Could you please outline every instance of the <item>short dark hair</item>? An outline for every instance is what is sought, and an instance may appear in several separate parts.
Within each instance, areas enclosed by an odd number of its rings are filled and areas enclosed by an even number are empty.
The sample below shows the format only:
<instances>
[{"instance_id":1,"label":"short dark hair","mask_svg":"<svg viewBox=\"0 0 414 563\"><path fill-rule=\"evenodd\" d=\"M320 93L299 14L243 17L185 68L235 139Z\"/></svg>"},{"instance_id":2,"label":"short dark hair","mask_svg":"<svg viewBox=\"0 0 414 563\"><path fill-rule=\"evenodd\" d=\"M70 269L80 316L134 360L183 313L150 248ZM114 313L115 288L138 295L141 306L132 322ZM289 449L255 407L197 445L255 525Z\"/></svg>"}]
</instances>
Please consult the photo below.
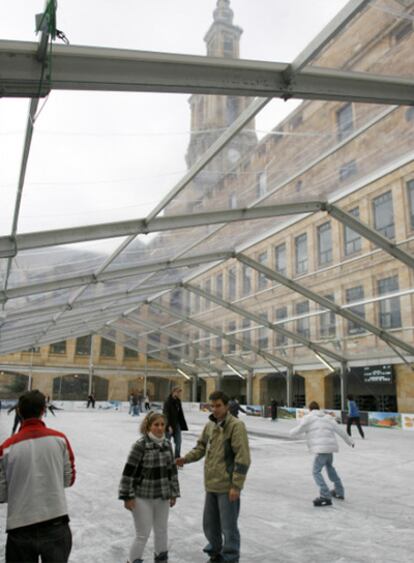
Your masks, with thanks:
<instances>
[{"instance_id":1,"label":"short dark hair","mask_svg":"<svg viewBox=\"0 0 414 563\"><path fill-rule=\"evenodd\" d=\"M320 408L319 404L315 401L312 401L309 405L309 410L319 410Z\"/></svg>"},{"instance_id":2,"label":"short dark hair","mask_svg":"<svg viewBox=\"0 0 414 563\"><path fill-rule=\"evenodd\" d=\"M222 391L217 390L217 391L212 392L209 397L209 400L212 401L217 401L221 400L225 406L226 405L227 405L229 401L229 397Z\"/></svg>"},{"instance_id":3,"label":"short dark hair","mask_svg":"<svg viewBox=\"0 0 414 563\"><path fill-rule=\"evenodd\" d=\"M354 398L353 394L348 394L347 397L348 400L353 400Z\"/></svg>"},{"instance_id":4,"label":"short dark hair","mask_svg":"<svg viewBox=\"0 0 414 563\"><path fill-rule=\"evenodd\" d=\"M45 409L46 404L46 400L45 395L38 390L31 390L33 391L28 391L19 397L17 408L20 415L23 420L31 418L40 418L42 414Z\"/></svg>"}]
</instances>

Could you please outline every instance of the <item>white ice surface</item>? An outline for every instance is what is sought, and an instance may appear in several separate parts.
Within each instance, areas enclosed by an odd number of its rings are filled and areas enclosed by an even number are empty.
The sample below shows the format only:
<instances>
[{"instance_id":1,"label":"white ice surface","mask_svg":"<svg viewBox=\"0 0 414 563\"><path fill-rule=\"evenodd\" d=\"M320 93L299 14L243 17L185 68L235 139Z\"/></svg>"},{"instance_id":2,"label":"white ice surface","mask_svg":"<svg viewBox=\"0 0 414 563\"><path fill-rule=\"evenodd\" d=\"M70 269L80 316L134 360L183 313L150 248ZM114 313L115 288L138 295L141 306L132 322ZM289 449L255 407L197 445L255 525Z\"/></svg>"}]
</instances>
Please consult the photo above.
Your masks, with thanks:
<instances>
[{"instance_id":1,"label":"white ice surface","mask_svg":"<svg viewBox=\"0 0 414 563\"><path fill-rule=\"evenodd\" d=\"M252 463L242 496L240 523L242 542L241 563L272 563L276 562L373 563L414 562L414 433L385 429L366 428L366 441L355 436L356 446L353 450L342 442L339 453L335 455L335 464L345 486L346 498L345 502L335 501L333 507L314 508L311 501L318 493L311 475L312 456L308 454L304 442L281 439L296 422L280 421L273 423L268 420L244 417L250 433ZM77 462L77 482L67 493L73 538L71 563L125 563L133 534L132 518L117 499L117 488L123 466L131 445L137 437L138 420L122 412L97 410L86 412L58 412L56 418L48 415L47 424L66 433L72 443ZM203 563L207 558L201 551L205 544L202 528L203 488L203 461L187 466L179 473L182 497L170 514L169 535L171 563ZM205 413L192 412L187 414L190 430L184 434L183 453L193 446L207 417ZM5 440L14 420L3 411L0 416L0 441ZM0 563L4 563L5 520L6 508L4 504L0 509L1 542ZM145 562L153 562L151 537L145 552Z\"/></svg>"}]
</instances>

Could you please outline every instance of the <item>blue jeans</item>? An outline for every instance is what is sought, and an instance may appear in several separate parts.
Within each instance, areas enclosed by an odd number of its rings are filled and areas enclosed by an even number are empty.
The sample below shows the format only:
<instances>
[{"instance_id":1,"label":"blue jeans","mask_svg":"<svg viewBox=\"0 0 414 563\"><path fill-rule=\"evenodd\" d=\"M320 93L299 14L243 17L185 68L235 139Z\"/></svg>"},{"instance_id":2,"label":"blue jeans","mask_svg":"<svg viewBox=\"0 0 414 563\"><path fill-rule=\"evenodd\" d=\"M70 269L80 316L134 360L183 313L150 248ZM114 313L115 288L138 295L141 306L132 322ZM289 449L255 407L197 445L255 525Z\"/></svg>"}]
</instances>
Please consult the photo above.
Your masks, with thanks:
<instances>
[{"instance_id":1,"label":"blue jeans","mask_svg":"<svg viewBox=\"0 0 414 563\"><path fill-rule=\"evenodd\" d=\"M240 499L232 502L229 500L228 493L216 493L206 492L203 520L203 527L204 533L209 543L203 550L210 555L214 555L221 554L223 561L236 563L239 561L240 547L240 535L237 524L240 508Z\"/></svg>"},{"instance_id":2,"label":"blue jeans","mask_svg":"<svg viewBox=\"0 0 414 563\"><path fill-rule=\"evenodd\" d=\"M317 454L314 460L313 469L313 477L320 490L320 497L327 498L331 498L331 493L321 472L325 466L329 478L334 484L335 492L340 496L344 496L344 489L341 480L333 466L333 453L326 453L324 454Z\"/></svg>"},{"instance_id":3,"label":"blue jeans","mask_svg":"<svg viewBox=\"0 0 414 563\"><path fill-rule=\"evenodd\" d=\"M179 424L177 424L175 431L172 433L168 433L167 437L170 441L172 437L173 438L175 446L175 450L174 454L175 458L177 458L181 456L181 452L182 434Z\"/></svg>"},{"instance_id":4,"label":"blue jeans","mask_svg":"<svg viewBox=\"0 0 414 563\"><path fill-rule=\"evenodd\" d=\"M42 524L31 526L9 531L6 546L6 563L38 563L38 558L41 558L42 563L67 563L72 545L72 538L70 529L68 523L55 522L50 524Z\"/></svg>"}]
</instances>

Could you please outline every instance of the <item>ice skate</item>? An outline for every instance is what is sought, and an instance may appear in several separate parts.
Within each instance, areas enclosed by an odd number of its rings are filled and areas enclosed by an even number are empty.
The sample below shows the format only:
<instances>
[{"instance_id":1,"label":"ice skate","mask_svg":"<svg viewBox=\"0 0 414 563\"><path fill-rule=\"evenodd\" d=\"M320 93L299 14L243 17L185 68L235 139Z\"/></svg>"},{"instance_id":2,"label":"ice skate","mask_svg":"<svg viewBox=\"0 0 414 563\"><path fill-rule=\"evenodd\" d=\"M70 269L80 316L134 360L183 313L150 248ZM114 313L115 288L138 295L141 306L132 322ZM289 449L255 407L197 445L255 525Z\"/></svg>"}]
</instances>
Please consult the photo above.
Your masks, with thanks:
<instances>
[{"instance_id":1,"label":"ice skate","mask_svg":"<svg viewBox=\"0 0 414 563\"><path fill-rule=\"evenodd\" d=\"M339 500L344 500L344 495L340 495L334 490L332 490L331 493L333 497Z\"/></svg>"},{"instance_id":2,"label":"ice skate","mask_svg":"<svg viewBox=\"0 0 414 563\"><path fill-rule=\"evenodd\" d=\"M332 505L332 500L328 498L320 497L319 497L313 500L313 502L314 506L317 507L328 506Z\"/></svg>"}]
</instances>

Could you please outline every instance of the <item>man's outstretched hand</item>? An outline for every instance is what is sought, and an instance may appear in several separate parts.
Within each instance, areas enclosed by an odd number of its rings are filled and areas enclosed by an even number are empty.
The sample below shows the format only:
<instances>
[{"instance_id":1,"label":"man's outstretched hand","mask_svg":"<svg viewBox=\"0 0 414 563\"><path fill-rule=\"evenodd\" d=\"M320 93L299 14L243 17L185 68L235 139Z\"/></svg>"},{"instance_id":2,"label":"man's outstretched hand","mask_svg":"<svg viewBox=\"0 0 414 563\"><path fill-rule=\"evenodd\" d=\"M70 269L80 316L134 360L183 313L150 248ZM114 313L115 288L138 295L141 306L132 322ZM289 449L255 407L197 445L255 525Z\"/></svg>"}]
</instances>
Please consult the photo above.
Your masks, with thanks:
<instances>
[{"instance_id":1,"label":"man's outstretched hand","mask_svg":"<svg viewBox=\"0 0 414 563\"><path fill-rule=\"evenodd\" d=\"M185 463L185 458L183 457L178 457L180 458L176 458L175 462L177 466L182 467Z\"/></svg>"}]
</instances>

